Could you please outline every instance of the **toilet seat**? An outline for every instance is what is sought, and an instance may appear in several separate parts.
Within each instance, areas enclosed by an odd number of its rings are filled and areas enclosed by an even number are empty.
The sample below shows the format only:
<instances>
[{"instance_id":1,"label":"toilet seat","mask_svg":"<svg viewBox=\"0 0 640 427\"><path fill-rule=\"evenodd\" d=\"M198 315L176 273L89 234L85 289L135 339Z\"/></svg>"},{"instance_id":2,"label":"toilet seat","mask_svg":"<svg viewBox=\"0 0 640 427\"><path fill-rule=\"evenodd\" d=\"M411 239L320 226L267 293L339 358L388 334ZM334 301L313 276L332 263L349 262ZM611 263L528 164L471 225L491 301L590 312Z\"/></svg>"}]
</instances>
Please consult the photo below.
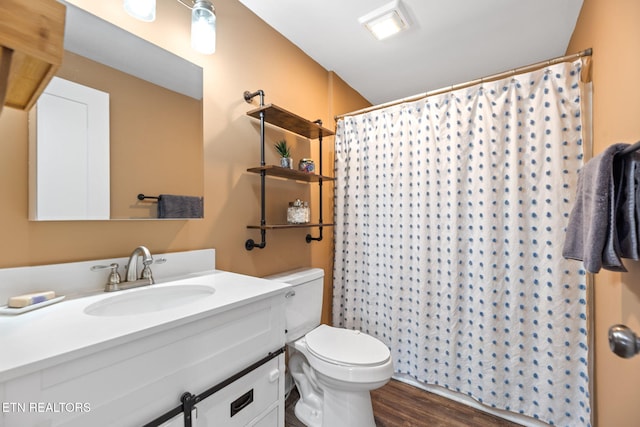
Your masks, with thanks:
<instances>
[{"instance_id":1,"label":"toilet seat","mask_svg":"<svg viewBox=\"0 0 640 427\"><path fill-rule=\"evenodd\" d=\"M307 347L310 353L324 361L340 365L359 366L375 366L383 364L390 359L390 352L387 346L377 339L369 335L356 330L352 330L341 328L337 328L322 324L307 334L306 339Z\"/></svg>"},{"instance_id":2,"label":"toilet seat","mask_svg":"<svg viewBox=\"0 0 640 427\"><path fill-rule=\"evenodd\" d=\"M367 384L386 383L391 377L393 373L393 364L389 350L384 344L375 338L361 332L357 332L325 325L320 325L305 336L295 341L293 347L304 354L312 368L319 374L328 377L332 381L336 380L344 383L344 386L350 385L358 387L358 384ZM358 348L364 342L364 352L362 347Z\"/></svg>"}]
</instances>

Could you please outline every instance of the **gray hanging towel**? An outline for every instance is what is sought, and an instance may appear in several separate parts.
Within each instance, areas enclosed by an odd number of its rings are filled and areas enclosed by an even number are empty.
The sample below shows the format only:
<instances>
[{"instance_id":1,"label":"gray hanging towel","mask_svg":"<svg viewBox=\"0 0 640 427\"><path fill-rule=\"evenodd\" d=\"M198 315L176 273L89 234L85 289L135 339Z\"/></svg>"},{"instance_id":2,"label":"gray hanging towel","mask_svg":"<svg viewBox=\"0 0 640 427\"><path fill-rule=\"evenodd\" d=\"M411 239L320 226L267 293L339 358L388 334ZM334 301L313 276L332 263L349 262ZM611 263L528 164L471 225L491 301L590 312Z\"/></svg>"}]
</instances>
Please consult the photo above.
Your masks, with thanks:
<instances>
[{"instance_id":1,"label":"gray hanging towel","mask_svg":"<svg viewBox=\"0 0 640 427\"><path fill-rule=\"evenodd\" d=\"M616 182L616 200L616 227L617 237L620 247L620 257L636 260L640 259L640 254L638 242L638 212L639 208L636 193L638 193L640 173L640 153L634 152L624 156L618 156L614 158L614 172L618 174Z\"/></svg>"},{"instance_id":2,"label":"gray hanging towel","mask_svg":"<svg viewBox=\"0 0 640 427\"><path fill-rule=\"evenodd\" d=\"M616 228L615 184L613 167L615 154L629 146L628 144L613 144L602 153L587 162L579 173L576 200L568 222L563 251L564 258L582 260L585 268L588 272L596 273L602 268L614 271L627 271L621 260L618 238Z\"/></svg>"},{"instance_id":3,"label":"gray hanging towel","mask_svg":"<svg viewBox=\"0 0 640 427\"><path fill-rule=\"evenodd\" d=\"M176 195L164 194L160 194L158 201L158 218L203 218L203 197Z\"/></svg>"}]
</instances>

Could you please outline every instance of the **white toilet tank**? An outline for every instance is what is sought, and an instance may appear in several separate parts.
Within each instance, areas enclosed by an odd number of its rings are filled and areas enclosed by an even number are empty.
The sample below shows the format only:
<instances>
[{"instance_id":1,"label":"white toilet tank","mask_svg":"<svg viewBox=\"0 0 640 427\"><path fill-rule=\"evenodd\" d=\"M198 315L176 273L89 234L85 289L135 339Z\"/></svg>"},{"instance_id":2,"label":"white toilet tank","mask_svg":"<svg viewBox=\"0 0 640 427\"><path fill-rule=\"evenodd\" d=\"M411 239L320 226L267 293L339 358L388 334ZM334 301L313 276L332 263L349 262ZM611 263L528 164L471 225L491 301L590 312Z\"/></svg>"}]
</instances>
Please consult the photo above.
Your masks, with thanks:
<instances>
[{"instance_id":1,"label":"white toilet tank","mask_svg":"<svg viewBox=\"0 0 640 427\"><path fill-rule=\"evenodd\" d=\"M284 272L265 277L266 279L275 280L292 285L293 291L287 294L287 299L285 305L286 342L289 343L294 341L303 336L308 332L312 330L320 324L322 307L324 272L321 268L303 268Z\"/></svg>"}]
</instances>

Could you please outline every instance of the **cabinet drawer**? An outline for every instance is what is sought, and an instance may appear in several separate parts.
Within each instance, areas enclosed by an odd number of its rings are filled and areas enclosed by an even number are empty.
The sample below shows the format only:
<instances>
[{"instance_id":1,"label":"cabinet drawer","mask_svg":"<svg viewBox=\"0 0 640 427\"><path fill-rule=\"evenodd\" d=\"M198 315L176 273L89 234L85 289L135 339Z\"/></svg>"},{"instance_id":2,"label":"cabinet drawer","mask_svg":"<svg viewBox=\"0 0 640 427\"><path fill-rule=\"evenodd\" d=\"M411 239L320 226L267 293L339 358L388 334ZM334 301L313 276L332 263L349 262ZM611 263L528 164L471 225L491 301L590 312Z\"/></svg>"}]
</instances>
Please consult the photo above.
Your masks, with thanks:
<instances>
[{"instance_id":1,"label":"cabinet drawer","mask_svg":"<svg viewBox=\"0 0 640 427\"><path fill-rule=\"evenodd\" d=\"M178 415L177 415L168 421L167 421L163 423L158 427L184 427L185 423L184 418L184 414L182 413ZM195 411L194 414L195 416Z\"/></svg>"},{"instance_id":2,"label":"cabinet drawer","mask_svg":"<svg viewBox=\"0 0 640 427\"><path fill-rule=\"evenodd\" d=\"M261 415L258 419L252 421L249 425L249 427L265 427L284 426L284 410L279 410L282 408L275 407L269 410L268 410L266 414Z\"/></svg>"},{"instance_id":3,"label":"cabinet drawer","mask_svg":"<svg viewBox=\"0 0 640 427\"><path fill-rule=\"evenodd\" d=\"M245 426L278 401L284 390L284 354L277 357L264 364L200 402L196 406L196 414L193 426L200 427L224 426L228 427ZM277 427L277 423L271 427Z\"/></svg>"}]
</instances>

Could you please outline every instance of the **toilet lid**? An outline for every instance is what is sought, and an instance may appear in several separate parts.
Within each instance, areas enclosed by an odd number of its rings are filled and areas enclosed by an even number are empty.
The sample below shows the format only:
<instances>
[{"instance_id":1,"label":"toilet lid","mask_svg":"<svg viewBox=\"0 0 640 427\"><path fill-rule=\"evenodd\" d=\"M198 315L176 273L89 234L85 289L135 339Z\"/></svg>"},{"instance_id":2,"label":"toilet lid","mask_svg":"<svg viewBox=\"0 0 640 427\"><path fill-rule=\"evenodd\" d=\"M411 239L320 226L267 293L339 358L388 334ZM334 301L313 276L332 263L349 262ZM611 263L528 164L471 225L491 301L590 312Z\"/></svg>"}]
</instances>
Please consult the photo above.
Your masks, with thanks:
<instances>
[{"instance_id":1,"label":"toilet lid","mask_svg":"<svg viewBox=\"0 0 640 427\"><path fill-rule=\"evenodd\" d=\"M325 325L321 325L306 335L307 348L316 356L326 361L339 364L360 365L378 365L386 362L390 357L390 352L387 346L377 339L359 331L345 329L332 327Z\"/></svg>"}]
</instances>

